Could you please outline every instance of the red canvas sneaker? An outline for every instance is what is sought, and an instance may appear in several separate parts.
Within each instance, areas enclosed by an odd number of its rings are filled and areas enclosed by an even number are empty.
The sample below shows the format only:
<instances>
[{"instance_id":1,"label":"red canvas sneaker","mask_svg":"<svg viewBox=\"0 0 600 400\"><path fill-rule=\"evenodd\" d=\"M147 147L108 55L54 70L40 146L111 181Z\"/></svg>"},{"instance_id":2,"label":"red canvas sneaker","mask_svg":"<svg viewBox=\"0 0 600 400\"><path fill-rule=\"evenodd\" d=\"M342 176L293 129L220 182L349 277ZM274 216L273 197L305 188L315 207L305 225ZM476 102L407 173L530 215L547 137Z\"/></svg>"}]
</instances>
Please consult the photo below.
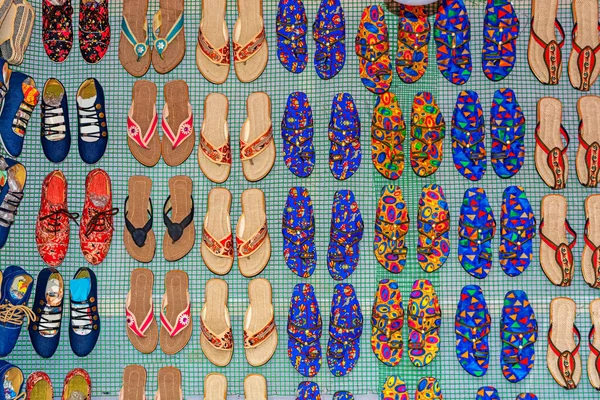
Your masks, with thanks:
<instances>
[{"instance_id":1,"label":"red canvas sneaker","mask_svg":"<svg viewBox=\"0 0 600 400\"><path fill-rule=\"evenodd\" d=\"M63 62L68 56L71 50L73 43L73 39L72 16L73 12L71 0L42 0L43 11L42 16L42 35L45 52L52 61L57 62Z\"/></svg>"}]
</instances>

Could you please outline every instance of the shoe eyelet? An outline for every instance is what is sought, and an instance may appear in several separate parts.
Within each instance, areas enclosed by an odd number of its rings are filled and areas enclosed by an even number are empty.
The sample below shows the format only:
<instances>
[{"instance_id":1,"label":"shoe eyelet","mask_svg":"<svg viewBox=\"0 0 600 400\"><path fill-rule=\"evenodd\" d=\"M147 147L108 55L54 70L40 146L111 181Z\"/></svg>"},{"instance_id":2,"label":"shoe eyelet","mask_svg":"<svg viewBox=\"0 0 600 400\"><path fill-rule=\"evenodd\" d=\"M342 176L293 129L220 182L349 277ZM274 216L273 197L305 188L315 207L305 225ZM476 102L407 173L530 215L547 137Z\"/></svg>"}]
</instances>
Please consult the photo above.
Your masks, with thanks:
<instances>
[{"instance_id":1,"label":"shoe eyelet","mask_svg":"<svg viewBox=\"0 0 600 400\"><path fill-rule=\"evenodd\" d=\"M92 303L96 302L95 301L95 297L90 297L89 301Z\"/></svg>"},{"instance_id":2,"label":"shoe eyelet","mask_svg":"<svg viewBox=\"0 0 600 400\"><path fill-rule=\"evenodd\" d=\"M96 315L94 315L93 318L94 321L98 320L98 316Z\"/></svg>"},{"instance_id":3,"label":"shoe eyelet","mask_svg":"<svg viewBox=\"0 0 600 400\"><path fill-rule=\"evenodd\" d=\"M101 122L101 126L104 127L106 127L106 122Z\"/></svg>"},{"instance_id":4,"label":"shoe eyelet","mask_svg":"<svg viewBox=\"0 0 600 400\"><path fill-rule=\"evenodd\" d=\"M100 118L104 118L105 114L102 112L100 112L99 115Z\"/></svg>"},{"instance_id":5,"label":"shoe eyelet","mask_svg":"<svg viewBox=\"0 0 600 400\"><path fill-rule=\"evenodd\" d=\"M102 132L102 137L106 137L107 136L107 132L105 131Z\"/></svg>"},{"instance_id":6,"label":"shoe eyelet","mask_svg":"<svg viewBox=\"0 0 600 400\"><path fill-rule=\"evenodd\" d=\"M96 104L95 108L99 110L101 109L101 105L100 104Z\"/></svg>"},{"instance_id":7,"label":"shoe eyelet","mask_svg":"<svg viewBox=\"0 0 600 400\"><path fill-rule=\"evenodd\" d=\"M98 325L96 324L93 325L93 330L98 330Z\"/></svg>"},{"instance_id":8,"label":"shoe eyelet","mask_svg":"<svg viewBox=\"0 0 600 400\"><path fill-rule=\"evenodd\" d=\"M94 306L90 309L94 312L98 311L97 310L97 307L95 306Z\"/></svg>"}]
</instances>

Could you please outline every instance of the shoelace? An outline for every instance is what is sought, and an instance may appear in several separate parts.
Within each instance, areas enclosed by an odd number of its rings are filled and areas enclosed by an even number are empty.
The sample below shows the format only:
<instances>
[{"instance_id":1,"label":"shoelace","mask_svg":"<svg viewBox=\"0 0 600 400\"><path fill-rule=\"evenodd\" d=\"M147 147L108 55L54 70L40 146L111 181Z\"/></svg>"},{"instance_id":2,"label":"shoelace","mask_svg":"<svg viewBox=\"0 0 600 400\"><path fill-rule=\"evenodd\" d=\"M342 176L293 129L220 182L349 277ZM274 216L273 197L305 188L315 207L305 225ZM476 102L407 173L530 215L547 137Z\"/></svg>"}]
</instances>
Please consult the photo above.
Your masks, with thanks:
<instances>
[{"instance_id":1,"label":"shoelace","mask_svg":"<svg viewBox=\"0 0 600 400\"><path fill-rule=\"evenodd\" d=\"M65 209L62 208L51 212L41 217L39 221L44 221L49 219L47 231L53 233L57 233L61 231L61 216L65 215L64 216L68 218L66 219L73 220L77 225L77 219L79 218L79 214L75 212L70 213Z\"/></svg>"},{"instance_id":2,"label":"shoelace","mask_svg":"<svg viewBox=\"0 0 600 400\"><path fill-rule=\"evenodd\" d=\"M96 112L96 108L94 104L88 107L83 107L78 105L80 120L79 128L80 136L85 137L90 137L100 139L101 135L100 122L98 114ZM94 131L90 132L85 132L87 131L81 128L88 127L88 126L95 127Z\"/></svg>"},{"instance_id":3,"label":"shoelace","mask_svg":"<svg viewBox=\"0 0 600 400\"><path fill-rule=\"evenodd\" d=\"M109 228L113 227L107 218L108 217L116 215L120 210L117 208L111 208L110 210L104 211L99 212L92 209L91 212L94 214L87 224L85 228L85 233L86 237L95 232L102 232Z\"/></svg>"},{"instance_id":4,"label":"shoelace","mask_svg":"<svg viewBox=\"0 0 600 400\"><path fill-rule=\"evenodd\" d=\"M23 101L20 105L19 109L14 118L12 123L13 129L25 131L32 114L35 106Z\"/></svg>"},{"instance_id":5,"label":"shoelace","mask_svg":"<svg viewBox=\"0 0 600 400\"><path fill-rule=\"evenodd\" d=\"M56 106L44 105L43 121L43 128L42 135L50 140L53 136L57 136L59 135L64 136L66 131L65 129L61 130L55 129L61 127L65 127L65 123L64 114L63 110L61 106ZM63 117L63 122L52 124L45 122L55 117Z\"/></svg>"},{"instance_id":6,"label":"shoelace","mask_svg":"<svg viewBox=\"0 0 600 400\"><path fill-rule=\"evenodd\" d=\"M62 315L62 306L58 307L50 307L46 306L40 315L39 319L38 328L38 332L58 331L60 328L61 318L53 319L52 316L58 315Z\"/></svg>"},{"instance_id":7,"label":"shoelace","mask_svg":"<svg viewBox=\"0 0 600 400\"><path fill-rule=\"evenodd\" d=\"M44 15L48 20L50 27L55 27L59 26L62 27L62 30L69 30L71 25L71 18L69 17L73 12L71 4L54 5L48 2L46 5L48 8L48 12Z\"/></svg>"},{"instance_id":8,"label":"shoelace","mask_svg":"<svg viewBox=\"0 0 600 400\"><path fill-rule=\"evenodd\" d=\"M91 313L91 307L87 301L80 302L76 302L72 300L71 303L71 324L75 329L80 330L93 330L93 319ZM82 321L83 323L79 324L73 323L76 321Z\"/></svg>"},{"instance_id":9,"label":"shoelace","mask_svg":"<svg viewBox=\"0 0 600 400\"><path fill-rule=\"evenodd\" d=\"M29 322L37 320L34 313L30 308L25 305L14 305L5 300L5 303L0 305L0 323L5 324L11 323L17 325L22 325L26 316Z\"/></svg>"},{"instance_id":10,"label":"shoelace","mask_svg":"<svg viewBox=\"0 0 600 400\"><path fill-rule=\"evenodd\" d=\"M22 191L20 192L9 191L6 196L3 202L0 206L0 226L11 226L17 213L17 209L19 205L23 198L24 194Z\"/></svg>"}]
</instances>

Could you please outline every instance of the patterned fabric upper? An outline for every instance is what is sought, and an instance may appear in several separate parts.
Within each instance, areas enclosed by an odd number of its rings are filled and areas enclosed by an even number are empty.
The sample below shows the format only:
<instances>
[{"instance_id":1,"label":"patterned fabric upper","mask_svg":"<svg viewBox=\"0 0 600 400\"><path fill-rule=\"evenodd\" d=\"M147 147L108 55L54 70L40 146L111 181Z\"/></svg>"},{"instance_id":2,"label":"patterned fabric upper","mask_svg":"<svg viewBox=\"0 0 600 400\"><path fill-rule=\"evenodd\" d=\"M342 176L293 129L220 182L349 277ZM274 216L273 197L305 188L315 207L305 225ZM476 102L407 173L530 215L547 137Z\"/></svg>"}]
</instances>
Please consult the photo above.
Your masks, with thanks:
<instances>
[{"instance_id":1,"label":"patterned fabric upper","mask_svg":"<svg viewBox=\"0 0 600 400\"><path fill-rule=\"evenodd\" d=\"M472 68L471 56L469 43L470 41L470 23L468 14L463 0L442 0L438 9L435 20L435 29L434 33L437 49L436 56L438 68L444 77L450 82L454 84L461 85L467 82L471 74Z\"/></svg>"},{"instance_id":2,"label":"patterned fabric upper","mask_svg":"<svg viewBox=\"0 0 600 400\"><path fill-rule=\"evenodd\" d=\"M292 187L289 192L283 214L282 229L283 239L283 248L284 258L288 267L293 272L300 277L307 278L311 276L316 267L317 255L314 239L315 233L315 226L313 204L308 191L305 187Z\"/></svg>"},{"instance_id":3,"label":"patterned fabric upper","mask_svg":"<svg viewBox=\"0 0 600 400\"><path fill-rule=\"evenodd\" d=\"M476 399L474 400L500 400L500 397L497 390L493 387L489 386L484 386L486 387L481 387L477 392Z\"/></svg>"},{"instance_id":4,"label":"patterned fabric upper","mask_svg":"<svg viewBox=\"0 0 600 400\"><path fill-rule=\"evenodd\" d=\"M289 95L281 124L281 133L283 141L284 157L284 161L288 169L295 175L301 177L308 177L312 172L315 165L315 154L313 140L313 135L314 131L312 110L306 94L302 92L294 92Z\"/></svg>"},{"instance_id":5,"label":"patterned fabric upper","mask_svg":"<svg viewBox=\"0 0 600 400\"><path fill-rule=\"evenodd\" d=\"M492 139L491 160L494 170L499 177L504 178L508 178L516 174L520 169L524 163L525 151L524 141L525 129L525 121L523 112L516 98L515 93L510 89L506 88L495 91L491 109L490 131Z\"/></svg>"},{"instance_id":6,"label":"patterned fabric upper","mask_svg":"<svg viewBox=\"0 0 600 400\"><path fill-rule=\"evenodd\" d=\"M516 186L509 186L504 191L503 196L501 214L501 237L499 249L499 254L500 264L504 272L510 276L517 276L524 272L530 264L533 257L533 242L532 240L536 233L536 222L533 210L522 187Z\"/></svg>"},{"instance_id":7,"label":"patterned fabric upper","mask_svg":"<svg viewBox=\"0 0 600 400\"><path fill-rule=\"evenodd\" d=\"M354 400L354 397L352 393L348 391L336 391L333 396L333 400Z\"/></svg>"},{"instance_id":8,"label":"patterned fabric upper","mask_svg":"<svg viewBox=\"0 0 600 400\"><path fill-rule=\"evenodd\" d=\"M401 361L404 344L403 346L402 328L404 324L404 311L402 303L402 298L398 282L394 280L384 279L379 282L372 311L371 320L372 327L371 334L371 346L374 353L381 362L391 367L398 365Z\"/></svg>"},{"instance_id":9,"label":"patterned fabric upper","mask_svg":"<svg viewBox=\"0 0 600 400\"><path fill-rule=\"evenodd\" d=\"M306 68L308 57L306 37L307 29L307 20L305 8L302 0L280 0L279 4L276 24L277 34L277 51L278 57L282 65L289 71L295 73L300 73Z\"/></svg>"},{"instance_id":10,"label":"patterned fabric upper","mask_svg":"<svg viewBox=\"0 0 600 400\"><path fill-rule=\"evenodd\" d=\"M420 92L415 95L413 102L411 116L411 151L410 156L411 166L414 172L421 177L428 176L436 172L442 162L443 150L443 141L445 137L446 129L444 118L431 93L427 92Z\"/></svg>"},{"instance_id":11,"label":"patterned fabric upper","mask_svg":"<svg viewBox=\"0 0 600 400\"><path fill-rule=\"evenodd\" d=\"M400 376L388 376L383 386L382 391L380 398L382 400L409 400L409 396L405 382L401 380Z\"/></svg>"},{"instance_id":12,"label":"patterned fabric upper","mask_svg":"<svg viewBox=\"0 0 600 400\"><path fill-rule=\"evenodd\" d=\"M489 353L488 336L490 332L491 319L483 293L480 287L476 285L468 285L462 288L456 312L455 322L456 344L456 351L457 357L462 368L470 374L477 377L484 376L487 372L489 360Z\"/></svg>"},{"instance_id":13,"label":"patterned fabric upper","mask_svg":"<svg viewBox=\"0 0 600 400\"><path fill-rule=\"evenodd\" d=\"M320 338L322 334L322 321L318 303L315 295L313 286L309 284L303 283L295 286L291 297L287 328L288 336L288 356L293 367L302 375L308 377L313 377L319 372L321 364L321 351Z\"/></svg>"},{"instance_id":14,"label":"patterned fabric upper","mask_svg":"<svg viewBox=\"0 0 600 400\"><path fill-rule=\"evenodd\" d=\"M71 0L43 0L42 5L42 36L45 52L52 61L57 62L62 62L66 59L70 52L73 44L73 39L72 16L73 12Z\"/></svg>"},{"instance_id":15,"label":"patterned fabric upper","mask_svg":"<svg viewBox=\"0 0 600 400\"><path fill-rule=\"evenodd\" d=\"M360 165L361 159L360 128L360 121L357 108L352 97L349 93L339 93L334 98L332 104L328 133L330 144L329 164L331 172L336 179L343 180L350 178L356 172Z\"/></svg>"},{"instance_id":16,"label":"patterned fabric upper","mask_svg":"<svg viewBox=\"0 0 600 400\"><path fill-rule=\"evenodd\" d=\"M378 202L375 225L374 248L374 252L377 260L385 269L393 273L400 273L403 269L406 263L407 247L405 241L405 237L409 228L409 216L408 209L404 200L400 186L389 185L382 188L381 194Z\"/></svg>"},{"instance_id":17,"label":"patterned fabric upper","mask_svg":"<svg viewBox=\"0 0 600 400\"><path fill-rule=\"evenodd\" d=\"M361 213L352 191L346 190L340 190L335 193L332 209L332 214L327 262L330 275L336 280L343 280L353 273L358 263L360 253L359 248L360 241L362 240L364 225Z\"/></svg>"},{"instance_id":18,"label":"patterned fabric upper","mask_svg":"<svg viewBox=\"0 0 600 400\"><path fill-rule=\"evenodd\" d=\"M355 41L355 51L359 59L359 75L364 86L370 91L376 94L381 94L386 92L390 88L392 79L391 60L389 54L389 46L388 29L385 21L383 9L378 5L373 5L365 8L363 11L357 35Z\"/></svg>"},{"instance_id":19,"label":"patterned fabric upper","mask_svg":"<svg viewBox=\"0 0 600 400\"><path fill-rule=\"evenodd\" d=\"M296 400L321 400L320 391L318 384L314 382L304 381L306 382L301 382L298 386Z\"/></svg>"},{"instance_id":20,"label":"patterned fabric upper","mask_svg":"<svg viewBox=\"0 0 600 400\"><path fill-rule=\"evenodd\" d=\"M403 145L406 134L406 125L402 116L402 111L399 105L395 94L388 92L377 97L373 113L371 127L371 140L372 160L378 172L388 179L395 180L399 178L403 173L405 156Z\"/></svg>"},{"instance_id":21,"label":"patterned fabric upper","mask_svg":"<svg viewBox=\"0 0 600 400\"><path fill-rule=\"evenodd\" d=\"M487 165L485 143L484 145L485 137L483 111L480 103L478 94L473 91L463 91L458 96L453 114L451 131L452 135L452 141L453 159L456 169L466 178L473 181L480 180L485 173Z\"/></svg>"},{"instance_id":22,"label":"patterned fabric upper","mask_svg":"<svg viewBox=\"0 0 600 400\"><path fill-rule=\"evenodd\" d=\"M110 29L108 13L108 0L81 0L80 6L79 23L79 42L81 53L85 61L93 64L98 62L103 58L107 51L110 43Z\"/></svg>"},{"instance_id":23,"label":"patterned fabric upper","mask_svg":"<svg viewBox=\"0 0 600 400\"><path fill-rule=\"evenodd\" d=\"M448 206L442 187L436 184L431 184L423 187L418 203L418 214L417 227L419 234L417 248L417 260L422 269L427 272L432 272L444 265L448 257L450 250L450 239L449 235L450 222L450 218Z\"/></svg>"},{"instance_id":24,"label":"patterned fabric upper","mask_svg":"<svg viewBox=\"0 0 600 400\"><path fill-rule=\"evenodd\" d=\"M437 379L433 377L422 377L417 384L417 387L415 395L415 400L442 400L443 398L441 388L439 383Z\"/></svg>"},{"instance_id":25,"label":"patterned fabric upper","mask_svg":"<svg viewBox=\"0 0 600 400\"><path fill-rule=\"evenodd\" d=\"M428 46L431 34L431 30L426 11L423 6L412 6L399 4L399 21L397 41L398 48L395 63L397 73L400 79L406 83L413 83L419 80L424 74L428 65Z\"/></svg>"},{"instance_id":26,"label":"patterned fabric upper","mask_svg":"<svg viewBox=\"0 0 600 400\"><path fill-rule=\"evenodd\" d=\"M322 0L313 25L313 37L315 41L315 47L314 64L317 75L322 79L330 79L337 75L344 66L346 57L345 38L345 21L344 12L340 0Z\"/></svg>"},{"instance_id":27,"label":"patterned fabric upper","mask_svg":"<svg viewBox=\"0 0 600 400\"><path fill-rule=\"evenodd\" d=\"M424 366L432 362L438 354L440 347L440 341L439 330L442 322L441 311L438 298L431 282L425 279L419 279L414 282L410 296L407 312L407 323L409 327L408 350L409 357L414 366L420 367Z\"/></svg>"},{"instance_id":28,"label":"patterned fabric upper","mask_svg":"<svg viewBox=\"0 0 600 400\"><path fill-rule=\"evenodd\" d=\"M482 66L484 74L492 81L498 81L506 77L512 70L516 61L516 40L519 34L520 27L518 17L510 0L487 0L486 11L484 18L483 34L484 40L482 52Z\"/></svg>"}]
</instances>

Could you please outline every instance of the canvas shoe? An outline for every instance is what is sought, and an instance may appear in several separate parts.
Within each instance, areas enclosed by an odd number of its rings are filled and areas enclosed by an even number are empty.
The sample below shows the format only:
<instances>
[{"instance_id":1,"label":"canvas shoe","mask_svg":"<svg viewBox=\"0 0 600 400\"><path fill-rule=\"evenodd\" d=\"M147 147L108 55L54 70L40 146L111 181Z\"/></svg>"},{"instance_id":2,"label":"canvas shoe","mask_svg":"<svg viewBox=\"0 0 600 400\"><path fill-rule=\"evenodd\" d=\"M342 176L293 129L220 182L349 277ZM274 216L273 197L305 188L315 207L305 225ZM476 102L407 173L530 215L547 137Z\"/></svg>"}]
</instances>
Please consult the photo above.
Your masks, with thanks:
<instances>
[{"instance_id":1,"label":"canvas shoe","mask_svg":"<svg viewBox=\"0 0 600 400\"><path fill-rule=\"evenodd\" d=\"M86 370L79 368L75 368L66 375L63 386L63 390L61 400L91 400L91 395L92 391L91 384L91 380L90 376Z\"/></svg>"},{"instance_id":2,"label":"canvas shoe","mask_svg":"<svg viewBox=\"0 0 600 400\"><path fill-rule=\"evenodd\" d=\"M2 386L5 399L22 399L26 396L25 381L22 371L20 368L4 360L0 360L0 375L2 378Z\"/></svg>"},{"instance_id":3,"label":"canvas shoe","mask_svg":"<svg viewBox=\"0 0 600 400\"><path fill-rule=\"evenodd\" d=\"M93 64L97 63L103 58L107 51L110 43L110 29L108 13L108 0L81 0L79 8L79 46L83 59L88 63Z\"/></svg>"},{"instance_id":4,"label":"canvas shoe","mask_svg":"<svg viewBox=\"0 0 600 400\"><path fill-rule=\"evenodd\" d=\"M23 165L11 159L0 156L0 249L5 245L12 225L13 225L18 208L24 196L23 190L26 182L26 170Z\"/></svg>"},{"instance_id":5,"label":"canvas shoe","mask_svg":"<svg viewBox=\"0 0 600 400\"><path fill-rule=\"evenodd\" d=\"M108 141L108 134L106 117L105 112L105 100L103 88L95 78L89 78L82 83L79 88L77 94L78 127L79 131L78 148L82 160L88 164L96 164L102 157L106 149Z\"/></svg>"},{"instance_id":6,"label":"canvas shoe","mask_svg":"<svg viewBox=\"0 0 600 400\"><path fill-rule=\"evenodd\" d=\"M52 77L46 81L42 92L41 113L41 138L42 148L47 159L52 162L57 163L62 162L67 156L70 149L71 139L67 98L65 88L59 80Z\"/></svg>"},{"instance_id":7,"label":"canvas shoe","mask_svg":"<svg viewBox=\"0 0 600 400\"><path fill-rule=\"evenodd\" d=\"M16 266L9 266L4 270L0 296L0 357L5 357L11 353L18 339L25 317L31 322L36 320L32 311L27 305L33 286L33 277L20 267Z\"/></svg>"},{"instance_id":8,"label":"canvas shoe","mask_svg":"<svg viewBox=\"0 0 600 400\"><path fill-rule=\"evenodd\" d=\"M70 282L70 318L69 335L71 348L76 355L80 357L85 357L93 350L97 342L100 331L100 320L98 310L97 285L96 277L93 271L86 267L82 267L76 273L74 277Z\"/></svg>"},{"instance_id":9,"label":"canvas shoe","mask_svg":"<svg viewBox=\"0 0 600 400\"><path fill-rule=\"evenodd\" d=\"M12 72L9 67L9 63L4 59L0 57L0 110L1 110L4 99L7 94L9 88L9 84L10 78Z\"/></svg>"},{"instance_id":10,"label":"canvas shoe","mask_svg":"<svg viewBox=\"0 0 600 400\"><path fill-rule=\"evenodd\" d=\"M62 62L66 60L71 50L73 43L73 36L72 19L73 9L71 4L71 0L42 0L42 37L44 45L44 49L49 58L55 62Z\"/></svg>"},{"instance_id":11,"label":"canvas shoe","mask_svg":"<svg viewBox=\"0 0 600 400\"><path fill-rule=\"evenodd\" d=\"M54 268L44 268L38 275L33 306L33 310L35 317L35 321L30 323L28 328L30 339L35 350L41 357L50 358L55 352L59 344L61 324L63 309L64 287L64 282L61 274Z\"/></svg>"}]
</instances>

